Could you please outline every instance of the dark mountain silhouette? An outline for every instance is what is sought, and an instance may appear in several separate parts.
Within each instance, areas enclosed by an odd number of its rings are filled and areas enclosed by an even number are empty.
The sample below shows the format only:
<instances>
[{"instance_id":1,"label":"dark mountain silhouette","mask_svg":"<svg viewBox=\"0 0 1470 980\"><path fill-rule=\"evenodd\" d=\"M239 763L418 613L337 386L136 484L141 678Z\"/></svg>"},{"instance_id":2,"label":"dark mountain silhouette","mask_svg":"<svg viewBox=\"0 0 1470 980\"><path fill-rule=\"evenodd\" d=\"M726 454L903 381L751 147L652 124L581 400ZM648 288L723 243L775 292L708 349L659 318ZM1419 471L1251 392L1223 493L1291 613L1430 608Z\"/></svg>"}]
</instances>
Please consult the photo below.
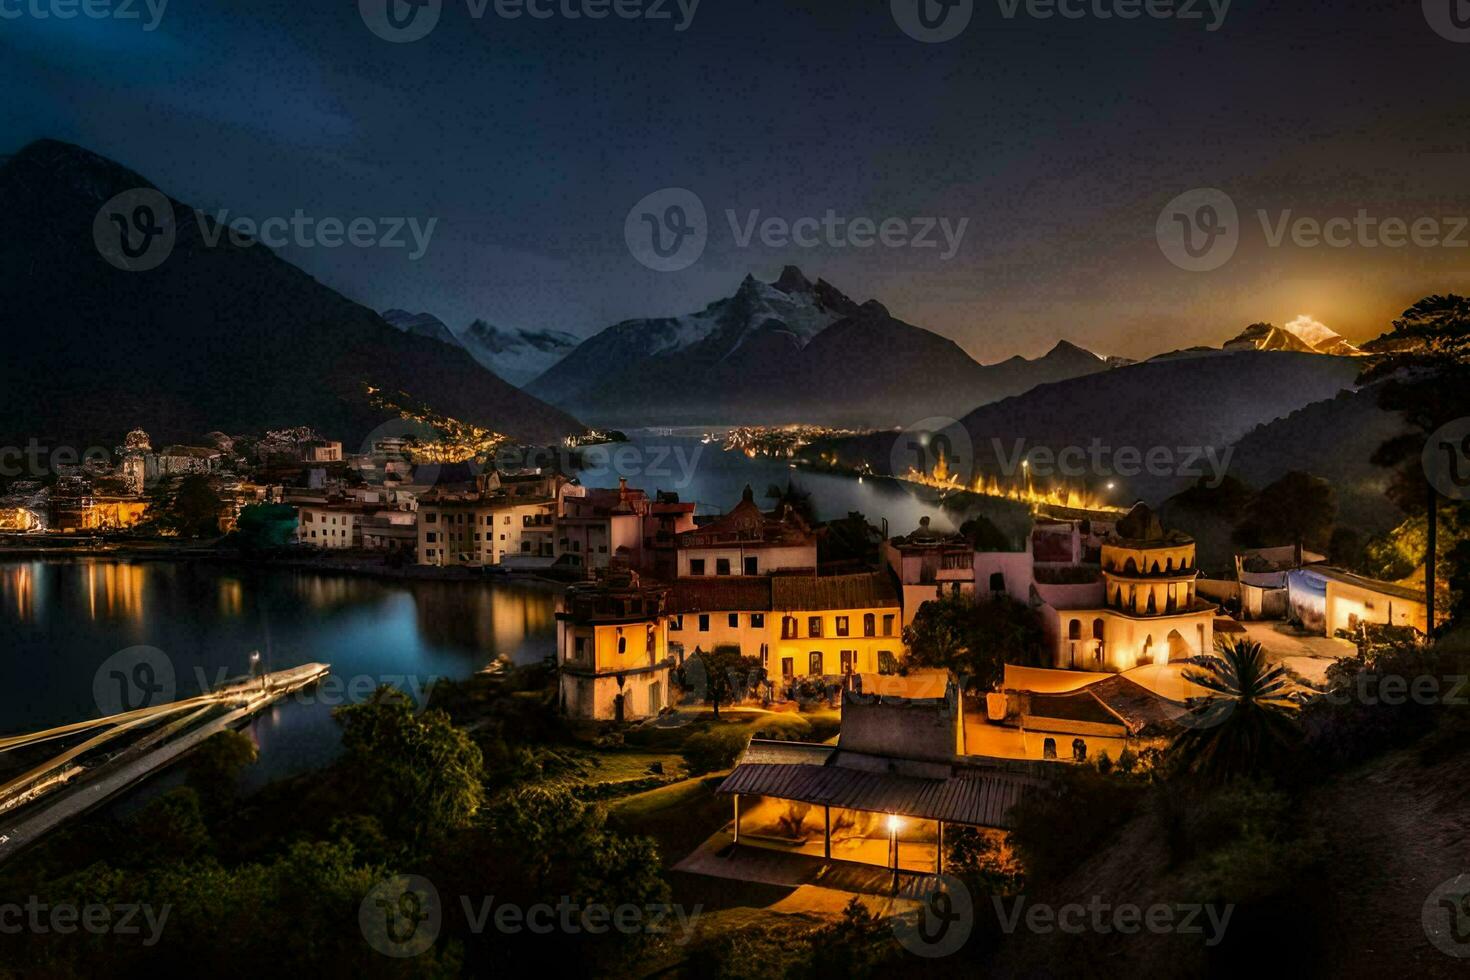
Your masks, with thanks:
<instances>
[{"instance_id":1,"label":"dark mountain silhouette","mask_svg":"<svg viewBox=\"0 0 1470 980\"><path fill-rule=\"evenodd\" d=\"M774 284L746 277L735 294L687 317L623 321L594 335L526 389L595 423L611 424L750 423L803 422L891 427L938 415L959 417L974 407L1046 383L1109 369L1108 362L1065 341L1036 361L1017 357L994 365L980 365L953 341L895 318L876 300L859 305L826 281L811 282L796 267L787 267Z\"/></svg>"},{"instance_id":2,"label":"dark mountain silhouette","mask_svg":"<svg viewBox=\"0 0 1470 980\"><path fill-rule=\"evenodd\" d=\"M192 438L207 431L249 432L306 424L351 446L393 414L371 404L368 387L447 416L529 440L550 440L582 428L572 417L523 393L485 370L463 350L400 332L367 309L335 293L260 244L234 245L226 235L209 244L216 227L184 204L171 201L178 237L163 263L147 271L125 271L104 259L92 230L100 208L117 194L153 185L122 166L73 145L45 140L27 146L0 168L0 305L12 324L12 353L0 366L0 445L33 438L55 445L110 445L134 426L143 426L160 442Z\"/></svg>"},{"instance_id":3,"label":"dark mountain silhouette","mask_svg":"<svg viewBox=\"0 0 1470 980\"><path fill-rule=\"evenodd\" d=\"M1247 351L1221 356L1155 360L1052 384L984 406L966 416L961 422L972 448L959 463L964 470L1007 479L1018 478L1019 453L1046 446L1053 454L1074 446L1086 453L1079 463L1087 473L1063 482L1101 491L1111 480L1115 485L1107 499L1118 505L1142 499L1156 504L1194 482L1193 476L1171 472L1151 473L1142 462L1135 465L1117 454L1125 446L1145 457L1153 449L1167 450L1180 462L1196 448L1211 447L1221 461L1225 450L1259 427L1352 388L1360 366L1358 360L1317 354L1264 351ZM880 473L889 472L899 434L878 433L819 446L849 465L867 464ZM1280 462L1276 440L1243 445L1230 459L1231 468L1258 480ZM1093 442L1102 450L1108 472L1093 470ZM1273 462L1259 468L1245 454L1267 456L1268 448ZM1116 472L1124 466L1142 471L1124 475ZM1282 430L1300 436L1306 431L1292 427Z\"/></svg>"}]
</instances>

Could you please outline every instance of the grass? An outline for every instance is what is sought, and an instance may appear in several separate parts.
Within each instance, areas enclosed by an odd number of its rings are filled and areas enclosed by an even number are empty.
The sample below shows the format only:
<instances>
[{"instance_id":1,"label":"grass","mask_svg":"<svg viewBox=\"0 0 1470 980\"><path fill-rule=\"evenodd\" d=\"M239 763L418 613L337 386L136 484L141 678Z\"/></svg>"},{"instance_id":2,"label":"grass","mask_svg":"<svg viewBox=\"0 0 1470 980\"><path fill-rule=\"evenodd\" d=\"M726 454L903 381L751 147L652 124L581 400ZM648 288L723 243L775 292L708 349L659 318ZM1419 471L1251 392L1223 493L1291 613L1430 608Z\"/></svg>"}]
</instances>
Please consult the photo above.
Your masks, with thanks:
<instances>
[{"instance_id":1,"label":"grass","mask_svg":"<svg viewBox=\"0 0 1470 980\"><path fill-rule=\"evenodd\" d=\"M652 837L658 843L665 870L684 858L732 817L731 800L714 793L724 775L707 775L628 796L609 804L608 823L621 831Z\"/></svg>"},{"instance_id":2,"label":"grass","mask_svg":"<svg viewBox=\"0 0 1470 980\"><path fill-rule=\"evenodd\" d=\"M548 784L570 788L578 786L608 783L634 782L656 776L650 769L655 763L662 764L665 776L674 777L684 774L683 759L678 754L613 748L600 748L593 750L569 752L578 762L580 771L570 772L547 779Z\"/></svg>"},{"instance_id":3,"label":"grass","mask_svg":"<svg viewBox=\"0 0 1470 980\"><path fill-rule=\"evenodd\" d=\"M760 734L800 741L823 742L836 734L839 726L839 712L832 709L803 713L756 711L740 708L725 708L717 720L709 708L684 713L689 723L677 728L664 728L648 725L626 731L623 737L626 745L652 751L678 752L686 739L692 735L715 731L742 735L747 738Z\"/></svg>"}]
</instances>

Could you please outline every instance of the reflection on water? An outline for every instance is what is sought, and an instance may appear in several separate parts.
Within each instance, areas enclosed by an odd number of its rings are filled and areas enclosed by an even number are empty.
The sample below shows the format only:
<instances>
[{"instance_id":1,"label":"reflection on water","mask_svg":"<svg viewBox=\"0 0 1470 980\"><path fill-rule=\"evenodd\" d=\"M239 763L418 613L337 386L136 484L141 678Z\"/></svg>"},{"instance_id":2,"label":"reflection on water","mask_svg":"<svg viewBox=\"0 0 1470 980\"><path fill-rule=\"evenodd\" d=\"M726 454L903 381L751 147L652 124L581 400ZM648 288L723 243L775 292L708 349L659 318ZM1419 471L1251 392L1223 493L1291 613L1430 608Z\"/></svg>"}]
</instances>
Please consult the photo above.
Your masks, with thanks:
<instances>
[{"instance_id":1,"label":"reflection on water","mask_svg":"<svg viewBox=\"0 0 1470 980\"><path fill-rule=\"evenodd\" d=\"M698 436L661 434L653 430L629 430L630 442L613 458L608 454L586 456L597 465L578 474L590 486L616 486L619 475L651 495L657 490L676 490L682 500L696 502L699 514L724 514L738 503L745 485L752 486L758 503L765 507L773 505L765 496L769 487L783 488L790 482L811 495L820 521L845 518L851 512L863 513L871 524L882 527L885 521L890 535L906 534L918 527L920 518L928 516L936 530L955 531L970 516L985 515L1019 546L1030 530L1029 507L1012 501L953 494L946 497L942 492L903 481L870 477L860 480L849 476L816 472L774 457L749 458L743 452L725 452L717 441L705 445Z\"/></svg>"},{"instance_id":2,"label":"reflection on water","mask_svg":"<svg viewBox=\"0 0 1470 980\"><path fill-rule=\"evenodd\" d=\"M532 583L400 582L284 569L223 567L166 561L96 559L0 563L0 719L0 734L23 732L98 715L92 692L94 672L110 654L130 646L147 645L163 650L174 666L178 697L189 696L221 677L247 673L251 651L259 650L268 670L317 661L331 663L339 694L281 703L250 726L263 751L255 779L302 770L329 760L338 746L338 730L329 713L348 690L367 692L379 682L424 691L439 677L463 678L503 654L520 663L538 662L554 652L556 587Z\"/></svg>"},{"instance_id":3,"label":"reflection on water","mask_svg":"<svg viewBox=\"0 0 1470 980\"><path fill-rule=\"evenodd\" d=\"M100 615L112 619L128 619L136 622L143 617L143 570L136 565L128 565L115 562L88 562L86 566L87 572L87 611L94 620Z\"/></svg>"}]
</instances>

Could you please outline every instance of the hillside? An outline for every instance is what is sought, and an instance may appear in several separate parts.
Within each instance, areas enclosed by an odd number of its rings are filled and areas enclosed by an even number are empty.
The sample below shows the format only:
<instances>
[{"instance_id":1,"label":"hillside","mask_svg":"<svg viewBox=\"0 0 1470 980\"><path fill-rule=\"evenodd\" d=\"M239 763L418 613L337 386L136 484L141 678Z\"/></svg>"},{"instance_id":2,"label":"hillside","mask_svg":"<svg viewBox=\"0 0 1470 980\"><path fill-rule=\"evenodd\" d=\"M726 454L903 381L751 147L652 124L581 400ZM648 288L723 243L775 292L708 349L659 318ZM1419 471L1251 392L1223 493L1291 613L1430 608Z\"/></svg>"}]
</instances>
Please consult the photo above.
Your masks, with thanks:
<instances>
[{"instance_id":1,"label":"hillside","mask_svg":"<svg viewBox=\"0 0 1470 980\"><path fill-rule=\"evenodd\" d=\"M1407 430L1400 415L1384 411L1377 406L1378 391L1373 387L1340 393L1337 397L1307 406L1287 416L1252 430L1237 443L1231 471L1243 481L1258 489L1292 470L1301 470L1326 479L1332 484L1338 501L1338 522L1374 532L1389 530L1403 518L1385 496L1393 471L1373 464L1370 458L1382 443Z\"/></svg>"},{"instance_id":2,"label":"hillside","mask_svg":"<svg viewBox=\"0 0 1470 980\"><path fill-rule=\"evenodd\" d=\"M226 235L210 245L192 208L170 199L178 238L161 265L146 271L125 271L103 259L92 231L102 205L121 192L152 186L144 177L74 145L45 140L28 146L0 168L0 306L20 329L0 370L0 441L17 445L32 437L47 445L114 445L135 425L147 429L160 444L218 430L236 433L307 424L352 446L389 415L368 403L368 386L407 395L445 415L529 440L548 441L582 428L570 415L530 397L480 367L464 350L395 330L372 311L337 294L259 244L235 246Z\"/></svg>"},{"instance_id":3,"label":"hillside","mask_svg":"<svg viewBox=\"0 0 1470 980\"><path fill-rule=\"evenodd\" d=\"M1199 454L1205 447L1214 450L1216 463L1223 462L1225 449L1256 428L1352 387L1359 366L1351 359L1304 353L1246 351L1207 357L1154 360L1044 386L975 410L960 422L968 436L979 473L1019 478L1019 456L1043 446L1055 454L1073 446L1073 458L1086 474L1069 478L1072 485L1085 483L1101 494L1108 481L1117 484L1107 499L1119 505L1141 498L1157 504L1199 477L1178 473L1190 458L1207 474L1211 460ZM839 441L823 448L848 465L868 464L877 472L888 472L897 437L890 432ZM1126 448L1144 459L1150 451L1167 452L1170 462L1152 469L1118 454ZM1104 466L1093 468L1094 448ZM1264 462L1268 454L1264 443L1258 453Z\"/></svg>"}]
</instances>

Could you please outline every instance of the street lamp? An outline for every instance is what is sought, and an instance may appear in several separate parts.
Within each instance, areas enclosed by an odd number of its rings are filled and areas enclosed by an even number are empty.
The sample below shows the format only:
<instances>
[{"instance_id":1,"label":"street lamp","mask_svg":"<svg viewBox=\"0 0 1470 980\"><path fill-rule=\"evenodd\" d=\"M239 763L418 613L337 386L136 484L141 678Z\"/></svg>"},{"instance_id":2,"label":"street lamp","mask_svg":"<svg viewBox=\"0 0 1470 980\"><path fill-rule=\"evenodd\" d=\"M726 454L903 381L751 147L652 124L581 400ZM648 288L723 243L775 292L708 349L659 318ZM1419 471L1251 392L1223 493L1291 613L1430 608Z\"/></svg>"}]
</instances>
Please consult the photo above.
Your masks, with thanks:
<instances>
[{"instance_id":1,"label":"street lamp","mask_svg":"<svg viewBox=\"0 0 1470 980\"><path fill-rule=\"evenodd\" d=\"M893 876L893 891L896 895L898 890L899 872L899 860L897 834L900 824L900 817L896 814L889 814L888 825L890 840L890 848L892 856Z\"/></svg>"},{"instance_id":2,"label":"street lamp","mask_svg":"<svg viewBox=\"0 0 1470 980\"><path fill-rule=\"evenodd\" d=\"M252 651L249 656L250 668L250 672L251 676L255 676L260 671L261 657L259 651ZM262 693L266 690L266 680L264 674L260 672L261 686Z\"/></svg>"}]
</instances>

